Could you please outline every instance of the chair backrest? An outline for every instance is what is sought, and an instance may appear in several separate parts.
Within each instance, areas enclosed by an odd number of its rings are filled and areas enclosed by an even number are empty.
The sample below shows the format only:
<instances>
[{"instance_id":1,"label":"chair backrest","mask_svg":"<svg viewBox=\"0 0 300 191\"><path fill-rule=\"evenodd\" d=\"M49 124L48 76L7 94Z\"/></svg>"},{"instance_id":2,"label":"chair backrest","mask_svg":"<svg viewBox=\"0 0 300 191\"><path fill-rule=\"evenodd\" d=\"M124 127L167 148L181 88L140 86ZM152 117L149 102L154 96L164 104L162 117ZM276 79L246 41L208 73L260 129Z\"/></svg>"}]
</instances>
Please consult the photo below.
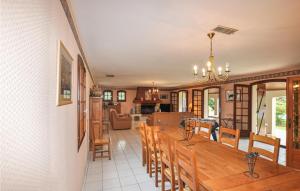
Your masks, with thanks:
<instances>
[{"instance_id":1,"label":"chair backrest","mask_svg":"<svg viewBox=\"0 0 300 191\"><path fill-rule=\"evenodd\" d=\"M278 159L280 143L280 139L278 138L273 138L265 136L257 135L253 134L255 133L250 133L249 143L248 152L257 152L261 155L268 158L274 162L274 163L278 163ZM271 151L261 148L257 147L254 147L254 142L258 142L273 146L274 149L272 153Z\"/></svg>"},{"instance_id":2,"label":"chair backrest","mask_svg":"<svg viewBox=\"0 0 300 191\"><path fill-rule=\"evenodd\" d=\"M194 191L198 191L199 189L199 185L197 171L196 158L195 151L189 149L183 146L178 143L175 143L175 158L178 174L178 178L179 190L182 191L184 186L182 185L187 185L190 189Z\"/></svg>"},{"instance_id":3,"label":"chair backrest","mask_svg":"<svg viewBox=\"0 0 300 191\"><path fill-rule=\"evenodd\" d=\"M198 134L202 135L202 136L207 138L210 139L211 135L212 125L209 123L198 122L197 125L200 129L199 130Z\"/></svg>"},{"instance_id":4,"label":"chair backrest","mask_svg":"<svg viewBox=\"0 0 300 191\"><path fill-rule=\"evenodd\" d=\"M139 130L140 132L141 140L142 144L144 144L147 148L147 141L146 132L145 125L143 122L140 126Z\"/></svg>"},{"instance_id":5,"label":"chair backrest","mask_svg":"<svg viewBox=\"0 0 300 191\"><path fill-rule=\"evenodd\" d=\"M163 163L171 169L171 172L174 177L174 166L173 161L174 161L172 153L171 146L170 138L166 134L162 133L158 133L158 146L160 154L161 160L162 164Z\"/></svg>"},{"instance_id":6,"label":"chair backrest","mask_svg":"<svg viewBox=\"0 0 300 191\"><path fill-rule=\"evenodd\" d=\"M223 144L229 145L236 149L238 149L239 142L240 136L240 131L241 130L237 129L236 130L223 127L220 127L219 132L219 142ZM235 138L232 138L233 137Z\"/></svg>"},{"instance_id":7,"label":"chair backrest","mask_svg":"<svg viewBox=\"0 0 300 191\"><path fill-rule=\"evenodd\" d=\"M100 128L94 128L93 124L92 126L91 124L90 131L90 136L92 140L92 144L94 144L96 139L101 137L98 136L100 136L99 129Z\"/></svg>"},{"instance_id":8,"label":"chair backrest","mask_svg":"<svg viewBox=\"0 0 300 191\"><path fill-rule=\"evenodd\" d=\"M146 136L147 140L148 148L150 152L150 153L154 153L156 154L158 150L157 150L154 136L154 132L152 126L145 125L146 131Z\"/></svg>"}]
</instances>

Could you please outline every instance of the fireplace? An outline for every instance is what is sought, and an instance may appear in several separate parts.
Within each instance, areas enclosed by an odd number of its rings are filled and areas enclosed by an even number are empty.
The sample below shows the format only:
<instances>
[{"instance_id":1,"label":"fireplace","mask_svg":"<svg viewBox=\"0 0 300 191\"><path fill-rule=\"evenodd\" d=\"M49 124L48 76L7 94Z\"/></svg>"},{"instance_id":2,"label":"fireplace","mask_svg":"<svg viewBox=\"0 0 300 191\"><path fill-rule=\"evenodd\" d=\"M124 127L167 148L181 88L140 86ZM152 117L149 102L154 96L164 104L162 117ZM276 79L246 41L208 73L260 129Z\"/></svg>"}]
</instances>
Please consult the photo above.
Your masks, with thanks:
<instances>
[{"instance_id":1,"label":"fireplace","mask_svg":"<svg viewBox=\"0 0 300 191\"><path fill-rule=\"evenodd\" d=\"M144 114L151 114L155 112L155 108L156 104L142 104L141 107L141 113Z\"/></svg>"}]
</instances>

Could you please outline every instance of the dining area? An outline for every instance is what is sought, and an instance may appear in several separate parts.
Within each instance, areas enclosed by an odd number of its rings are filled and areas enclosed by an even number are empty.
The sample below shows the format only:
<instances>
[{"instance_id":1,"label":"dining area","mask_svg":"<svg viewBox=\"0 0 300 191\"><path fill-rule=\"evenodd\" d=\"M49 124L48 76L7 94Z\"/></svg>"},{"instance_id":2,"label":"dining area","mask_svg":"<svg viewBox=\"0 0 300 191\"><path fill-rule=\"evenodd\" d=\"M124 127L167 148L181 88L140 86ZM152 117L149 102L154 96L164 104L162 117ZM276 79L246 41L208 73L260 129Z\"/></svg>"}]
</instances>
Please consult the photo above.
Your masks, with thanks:
<instances>
[{"instance_id":1,"label":"dining area","mask_svg":"<svg viewBox=\"0 0 300 191\"><path fill-rule=\"evenodd\" d=\"M174 126L150 126L146 124L141 124L139 131L140 135L142 160L142 165L146 167L145 173L154 178L155 187L161 187L162 191L167 190L165 185L168 182L171 191L180 190L178 191L221 190L231 191L238 190L263 190L267 191L272 190L300 190L300 171L290 167L284 166L278 163L280 143L280 139L250 133L248 151L239 150L240 134L240 130L227 128L221 126L217 132L218 141L215 141L212 137L212 124L203 122L186 121L184 127ZM261 145L268 145L268 147L261 147Z\"/></svg>"}]
</instances>

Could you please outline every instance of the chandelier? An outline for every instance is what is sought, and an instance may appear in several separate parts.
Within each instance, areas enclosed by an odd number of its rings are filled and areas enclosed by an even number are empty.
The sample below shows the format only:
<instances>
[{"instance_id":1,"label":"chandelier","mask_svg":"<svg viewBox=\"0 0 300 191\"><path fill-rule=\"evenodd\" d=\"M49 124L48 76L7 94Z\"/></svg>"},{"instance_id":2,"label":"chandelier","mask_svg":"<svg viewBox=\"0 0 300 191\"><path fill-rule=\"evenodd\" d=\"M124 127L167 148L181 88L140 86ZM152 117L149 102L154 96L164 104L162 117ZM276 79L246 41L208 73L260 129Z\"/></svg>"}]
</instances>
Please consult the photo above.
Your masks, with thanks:
<instances>
[{"instance_id":1,"label":"chandelier","mask_svg":"<svg viewBox=\"0 0 300 191\"><path fill-rule=\"evenodd\" d=\"M225 72L223 72L223 70L221 66L220 65L217 69L214 61L214 59L212 45L212 41L215 34L215 33L212 32L207 34L210 40L210 55L208 61L206 65L206 68L202 68L202 77L201 81L208 82L220 81L224 81L228 79L230 70L229 69L229 65L230 64L226 63L225 68ZM198 66L196 65L195 64L193 69L194 71L194 75L197 79L198 73Z\"/></svg>"},{"instance_id":2,"label":"chandelier","mask_svg":"<svg viewBox=\"0 0 300 191\"><path fill-rule=\"evenodd\" d=\"M152 88L147 91L153 96L157 94L158 94L159 91L158 88L155 87L154 82L152 82Z\"/></svg>"}]
</instances>

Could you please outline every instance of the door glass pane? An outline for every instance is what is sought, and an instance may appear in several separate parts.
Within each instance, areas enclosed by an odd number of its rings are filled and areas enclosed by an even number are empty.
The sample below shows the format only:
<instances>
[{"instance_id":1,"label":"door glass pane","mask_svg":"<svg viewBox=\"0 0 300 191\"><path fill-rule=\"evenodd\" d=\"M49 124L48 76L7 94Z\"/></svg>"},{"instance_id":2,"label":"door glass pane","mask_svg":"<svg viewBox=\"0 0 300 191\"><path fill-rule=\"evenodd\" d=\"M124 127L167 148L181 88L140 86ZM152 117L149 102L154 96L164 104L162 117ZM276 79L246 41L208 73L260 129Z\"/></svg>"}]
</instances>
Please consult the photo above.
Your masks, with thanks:
<instances>
[{"instance_id":1,"label":"door glass pane","mask_svg":"<svg viewBox=\"0 0 300 191\"><path fill-rule=\"evenodd\" d=\"M299 85L299 81L297 80L298 81L293 81L293 107L293 122L292 120L293 126L293 142L294 148L299 149L300 149L300 136L299 132L300 130L299 117L300 103L299 101L300 97L299 90L300 92Z\"/></svg>"},{"instance_id":2,"label":"door glass pane","mask_svg":"<svg viewBox=\"0 0 300 191\"><path fill-rule=\"evenodd\" d=\"M179 112L187 112L187 95L186 91L180 91L179 94L179 106L178 104L179 108Z\"/></svg>"}]
</instances>

